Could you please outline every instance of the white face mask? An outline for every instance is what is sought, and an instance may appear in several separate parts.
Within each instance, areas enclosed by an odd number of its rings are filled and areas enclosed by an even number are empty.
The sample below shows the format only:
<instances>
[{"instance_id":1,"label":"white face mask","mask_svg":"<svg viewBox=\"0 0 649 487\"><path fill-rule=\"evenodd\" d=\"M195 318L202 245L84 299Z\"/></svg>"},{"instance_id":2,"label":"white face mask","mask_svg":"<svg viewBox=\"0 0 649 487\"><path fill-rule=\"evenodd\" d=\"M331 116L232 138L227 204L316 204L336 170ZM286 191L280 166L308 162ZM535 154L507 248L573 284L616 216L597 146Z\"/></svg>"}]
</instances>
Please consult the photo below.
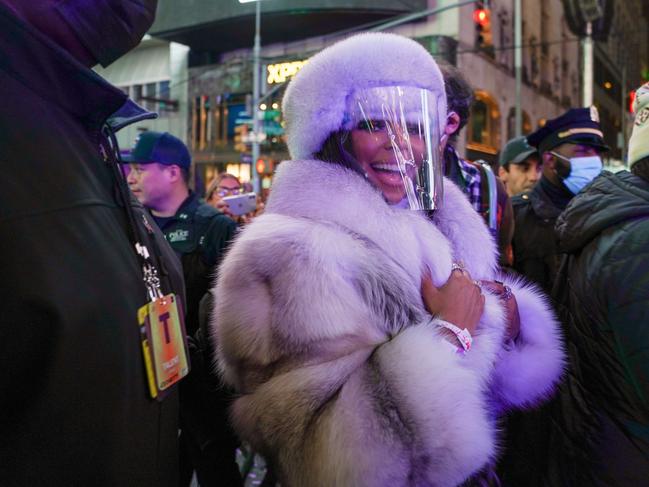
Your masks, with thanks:
<instances>
[{"instance_id":1,"label":"white face mask","mask_svg":"<svg viewBox=\"0 0 649 487\"><path fill-rule=\"evenodd\" d=\"M578 193L601 173L603 165L601 158L597 155L593 156L567 158L554 152L551 152L554 156L569 162L571 167L569 176L563 179L563 184L575 195Z\"/></svg>"}]
</instances>

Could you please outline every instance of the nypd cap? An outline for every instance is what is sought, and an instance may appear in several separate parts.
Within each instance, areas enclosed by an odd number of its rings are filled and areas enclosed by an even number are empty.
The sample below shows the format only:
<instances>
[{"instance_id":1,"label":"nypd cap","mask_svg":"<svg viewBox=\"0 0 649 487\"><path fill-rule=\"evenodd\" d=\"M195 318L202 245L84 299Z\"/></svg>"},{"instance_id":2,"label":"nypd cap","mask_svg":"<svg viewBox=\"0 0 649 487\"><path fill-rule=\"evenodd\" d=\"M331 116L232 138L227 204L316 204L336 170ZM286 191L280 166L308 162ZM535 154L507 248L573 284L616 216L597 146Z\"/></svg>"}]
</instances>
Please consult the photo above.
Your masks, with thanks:
<instances>
[{"instance_id":1,"label":"nypd cap","mask_svg":"<svg viewBox=\"0 0 649 487\"><path fill-rule=\"evenodd\" d=\"M541 128L526 137L530 145L538 148L540 153L546 152L564 143L582 144L593 147L602 151L606 151L610 148L605 144L596 107L592 106L588 108L577 108L571 109L557 118L550 120Z\"/></svg>"}]
</instances>

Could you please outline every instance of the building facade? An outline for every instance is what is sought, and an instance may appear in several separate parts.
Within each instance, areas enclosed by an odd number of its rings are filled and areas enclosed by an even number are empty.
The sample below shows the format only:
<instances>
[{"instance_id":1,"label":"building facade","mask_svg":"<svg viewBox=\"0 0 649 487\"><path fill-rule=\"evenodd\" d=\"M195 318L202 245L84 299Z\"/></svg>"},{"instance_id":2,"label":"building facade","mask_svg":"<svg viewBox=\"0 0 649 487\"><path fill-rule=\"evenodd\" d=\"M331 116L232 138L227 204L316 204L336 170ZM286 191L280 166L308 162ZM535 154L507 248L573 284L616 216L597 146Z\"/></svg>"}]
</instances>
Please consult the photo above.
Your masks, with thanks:
<instances>
[{"instance_id":1,"label":"building facade","mask_svg":"<svg viewBox=\"0 0 649 487\"><path fill-rule=\"evenodd\" d=\"M146 120L127 127L116 134L121 148L132 148L138 134L144 130L167 131L187 142L189 132L188 117L189 108L188 99L188 72L189 48L181 44L157 39L147 35L138 47L104 69L98 66L94 69L104 78L127 93L137 103L149 110L158 113L158 119Z\"/></svg>"},{"instance_id":2,"label":"building facade","mask_svg":"<svg viewBox=\"0 0 649 487\"><path fill-rule=\"evenodd\" d=\"M219 172L228 170L248 180L254 163L268 186L274 165L288 156L282 137L281 100L286 83L310 56L350 33L379 28L383 23L429 9L451 7L438 15L421 17L388 30L417 39L436 56L457 65L474 87L476 99L469 124L459 139L458 149L469 158L496 161L499 150L515 133L514 20L514 0L493 0L489 2L489 32L477 32L474 4L452 9L457 2L450 0L411 0L404 2L381 0L352 1L348 0L265 0L261 3L262 79L260 106L266 138L261 145L261 161L251 161L248 142L251 122L252 48L254 37L254 4L240 4L234 0L221 1L193 0L190 8L181 1L161 0L151 35L166 42L181 43L189 47L186 92L186 138L206 183ZM529 133L570 107L581 106L582 87L580 41L567 27L562 0L522 1L523 37L522 42L523 74L522 93L523 133ZM618 136L628 118L622 112L623 93L638 85L647 66L646 45L646 8L641 0L632 0L617 9L611 36L606 43L596 42L595 103L600 109L609 144L617 150L612 157L620 157ZM638 28L622 28L634 19ZM619 89L607 88L606 80ZM604 75L603 65L612 76ZM633 52L624 46L635 46Z\"/></svg>"},{"instance_id":3,"label":"building facade","mask_svg":"<svg viewBox=\"0 0 649 487\"><path fill-rule=\"evenodd\" d=\"M598 107L606 142L611 148L611 158L620 165L626 158L627 142L631 132L633 121L633 115L630 109L630 94L643 83L649 80L649 3L645 0L626 0L622 2L614 2L614 11L608 40L595 43L594 58L594 83L593 92L594 104Z\"/></svg>"}]
</instances>

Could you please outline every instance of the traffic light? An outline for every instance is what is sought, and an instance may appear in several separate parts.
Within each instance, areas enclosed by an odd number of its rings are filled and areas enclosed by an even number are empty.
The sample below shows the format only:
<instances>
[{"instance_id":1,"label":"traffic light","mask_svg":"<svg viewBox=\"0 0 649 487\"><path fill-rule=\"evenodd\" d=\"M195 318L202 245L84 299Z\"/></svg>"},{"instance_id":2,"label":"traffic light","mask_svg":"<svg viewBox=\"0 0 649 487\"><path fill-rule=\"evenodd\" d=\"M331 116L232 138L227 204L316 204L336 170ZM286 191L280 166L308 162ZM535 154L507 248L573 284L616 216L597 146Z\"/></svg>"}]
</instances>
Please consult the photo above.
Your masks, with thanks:
<instances>
[{"instance_id":1,"label":"traffic light","mask_svg":"<svg viewBox=\"0 0 649 487\"><path fill-rule=\"evenodd\" d=\"M264 159L261 158L256 161L256 170L258 174L263 174L265 171L265 163Z\"/></svg>"},{"instance_id":2,"label":"traffic light","mask_svg":"<svg viewBox=\"0 0 649 487\"><path fill-rule=\"evenodd\" d=\"M234 131L235 131L234 140L234 149L239 152L247 152L248 148L246 142L248 135L248 124L240 124L235 126Z\"/></svg>"},{"instance_id":3,"label":"traffic light","mask_svg":"<svg viewBox=\"0 0 649 487\"><path fill-rule=\"evenodd\" d=\"M270 174L274 171L273 170L274 165L272 160L268 159L268 160L261 158L259 158L256 163L256 169L258 174Z\"/></svg>"},{"instance_id":4,"label":"traffic light","mask_svg":"<svg viewBox=\"0 0 649 487\"><path fill-rule=\"evenodd\" d=\"M473 13L473 18L476 31L476 48L485 48L493 45L491 26L491 10L485 6L483 2L476 2L476 7Z\"/></svg>"},{"instance_id":5,"label":"traffic light","mask_svg":"<svg viewBox=\"0 0 649 487\"><path fill-rule=\"evenodd\" d=\"M635 90L633 90L628 93L627 97L628 105L628 109L629 113L633 114L634 112L634 103L636 94Z\"/></svg>"}]
</instances>

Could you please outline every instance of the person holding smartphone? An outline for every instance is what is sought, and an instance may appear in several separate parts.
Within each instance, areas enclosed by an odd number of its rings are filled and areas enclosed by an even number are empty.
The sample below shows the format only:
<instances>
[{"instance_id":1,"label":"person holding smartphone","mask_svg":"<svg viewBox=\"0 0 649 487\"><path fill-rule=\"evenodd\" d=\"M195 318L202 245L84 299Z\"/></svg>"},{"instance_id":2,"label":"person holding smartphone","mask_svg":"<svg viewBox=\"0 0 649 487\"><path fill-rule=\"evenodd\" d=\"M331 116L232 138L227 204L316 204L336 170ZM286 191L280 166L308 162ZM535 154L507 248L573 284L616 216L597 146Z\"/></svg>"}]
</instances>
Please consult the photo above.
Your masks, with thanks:
<instances>
[{"instance_id":1,"label":"person holding smartphone","mask_svg":"<svg viewBox=\"0 0 649 487\"><path fill-rule=\"evenodd\" d=\"M237 177L228 173L221 173L212 181L207 190L205 196L205 201L209 204L235 221L240 224L246 224L251 222L254 217L263 211L263 204L257 196L252 192L248 192Z\"/></svg>"},{"instance_id":2,"label":"person holding smartphone","mask_svg":"<svg viewBox=\"0 0 649 487\"><path fill-rule=\"evenodd\" d=\"M397 486L458 485L487 469L497 454L497 418L503 411L536 404L550 394L563 369L563 353L556 320L542 293L526 282L497 273L497 248L481 216L472 208L464 193L443 177L443 150L447 109L443 77L434 59L420 43L394 34L365 33L348 38L314 55L289 83L282 105L291 160L283 162L276 173L266 211L241 231L222 263L216 285L212 332L223 377L239 393L230 411L235 431L272 465L280 483L287 486Z\"/></svg>"}]
</instances>

